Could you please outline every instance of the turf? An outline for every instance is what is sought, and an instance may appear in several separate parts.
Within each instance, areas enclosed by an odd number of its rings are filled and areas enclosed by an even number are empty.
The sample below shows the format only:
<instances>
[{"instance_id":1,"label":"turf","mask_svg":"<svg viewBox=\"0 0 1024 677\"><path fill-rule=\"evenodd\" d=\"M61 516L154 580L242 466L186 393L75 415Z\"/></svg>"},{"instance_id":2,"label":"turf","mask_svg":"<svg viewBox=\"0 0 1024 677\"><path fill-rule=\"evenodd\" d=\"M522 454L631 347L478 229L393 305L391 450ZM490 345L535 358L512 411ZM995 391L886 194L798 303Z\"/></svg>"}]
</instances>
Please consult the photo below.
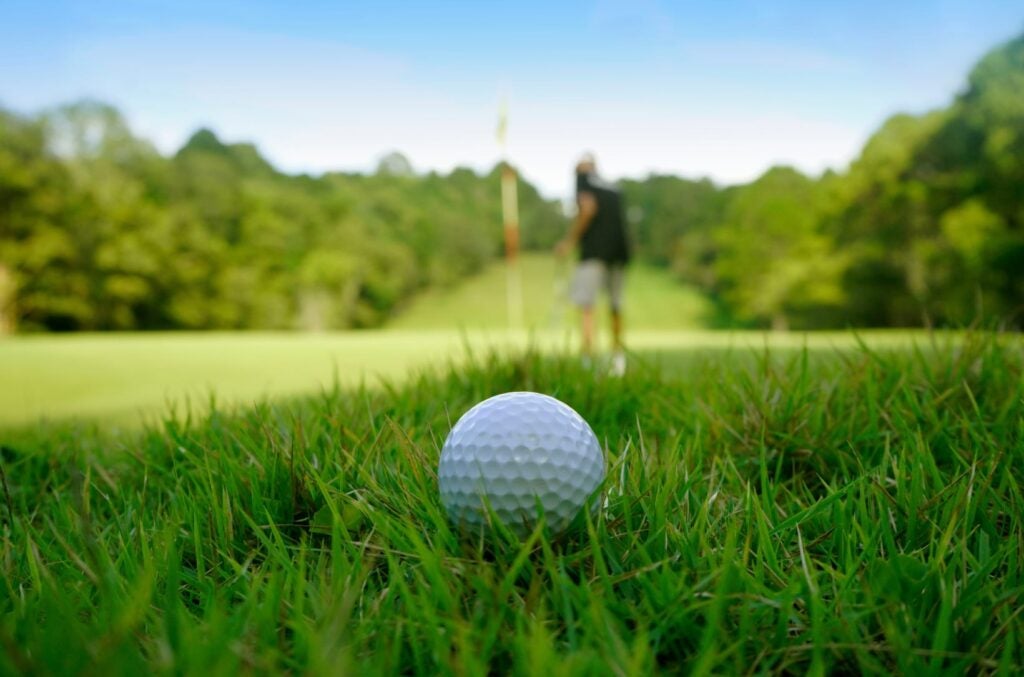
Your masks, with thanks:
<instances>
[{"instance_id":1,"label":"turf","mask_svg":"<svg viewBox=\"0 0 1024 677\"><path fill-rule=\"evenodd\" d=\"M481 273L450 288L434 288L415 297L387 326L394 329L503 329L510 326L506 303L508 278L506 264L499 262L491 265ZM623 306L631 330L692 330L707 327L715 317L713 305L696 289L682 285L666 270L636 262L628 268ZM523 328L538 330L560 329L577 323L576 314L568 299L568 289L573 263L569 261L559 261L548 255L529 253L521 257L519 265L523 304ZM599 306L599 320L602 326L607 324L606 307Z\"/></svg>"},{"instance_id":2,"label":"turf","mask_svg":"<svg viewBox=\"0 0 1024 677\"><path fill-rule=\"evenodd\" d=\"M7 337L0 341L0 442L5 428L34 424L41 419L61 421L71 418L102 421L121 426L136 426L144 420L158 421L169 406L202 413L215 401L222 407L246 406L265 398L317 391L336 385L376 384L381 378L398 383L413 368L456 360L481 351L521 349L529 344L550 354L575 346L576 339L567 332L552 330L533 332L431 330L359 331L312 334L277 332L117 333ZM729 351L744 346L769 346L790 350L805 345L815 348L856 345L856 337L842 333L788 334L654 331L630 331L629 344L645 354L666 354L670 365L675 363L674 356L690 354L695 350ZM925 335L903 332L869 332L862 337L873 346L900 344Z\"/></svg>"},{"instance_id":3,"label":"turf","mask_svg":"<svg viewBox=\"0 0 1024 677\"><path fill-rule=\"evenodd\" d=\"M313 391L338 383L346 385L400 378L411 367L459 356L463 340L457 332L370 332L309 334L281 332L222 332L122 333L24 336L0 339L0 374L17 387L0 389L0 427L30 423L42 416L55 421L71 417L112 421L122 424L138 423L140 413L149 418L162 413L171 405L202 411L208 407L212 396L224 404Z\"/></svg>"},{"instance_id":4,"label":"turf","mask_svg":"<svg viewBox=\"0 0 1024 677\"><path fill-rule=\"evenodd\" d=\"M76 418L132 426L143 420L157 420L170 405L200 413L209 409L213 398L223 406L246 406L262 398L318 391L325 387L403 379L410 369L500 347L518 349L529 344L550 354L576 345L576 315L554 290L556 264L550 256L533 254L522 257L526 326L509 332L505 304L505 268L500 263L452 289L426 292L383 330L312 333L284 332L163 332L17 336L0 338L0 386L0 442L3 429L35 423L42 418L52 422ZM676 283L667 272L638 264L630 269L626 303L627 343L639 352L688 353L697 348L717 351L751 345L782 347L849 345L856 343L851 334L831 332L800 334L707 331L699 329L708 319L711 305L690 289ZM863 334L872 345L906 342L915 333L882 331ZM607 347L607 321L600 320L602 346Z\"/></svg>"},{"instance_id":5,"label":"turf","mask_svg":"<svg viewBox=\"0 0 1024 677\"><path fill-rule=\"evenodd\" d=\"M720 673L1019 673L1024 666L1024 357L1019 339L971 336L905 349L690 352L676 356L686 369L662 370L636 360L621 380L537 352L477 359L388 388L338 388L310 397L190 420L170 417L144 433L116 433L84 427L42 427L3 448L3 524L0 564L0 673L188 674L291 673L553 674ZM473 403L492 394L521 388L563 398L587 418L608 450L607 507L560 538L538 530L522 543L500 532L486 539L456 533L438 503L435 471L440 447L451 423Z\"/></svg>"}]
</instances>

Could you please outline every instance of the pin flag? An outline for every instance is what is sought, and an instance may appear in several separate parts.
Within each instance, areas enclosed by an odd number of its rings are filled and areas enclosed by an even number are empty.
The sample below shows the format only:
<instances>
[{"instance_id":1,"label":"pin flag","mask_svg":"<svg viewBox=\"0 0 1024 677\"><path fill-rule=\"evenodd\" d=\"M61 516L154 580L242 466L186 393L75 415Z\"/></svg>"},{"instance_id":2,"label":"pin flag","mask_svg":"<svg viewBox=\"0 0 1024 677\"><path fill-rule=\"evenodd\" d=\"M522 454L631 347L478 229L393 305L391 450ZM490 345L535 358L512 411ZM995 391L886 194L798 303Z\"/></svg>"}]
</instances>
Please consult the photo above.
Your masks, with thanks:
<instances>
[{"instance_id":1,"label":"pin flag","mask_svg":"<svg viewBox=\"0 0 1024 677\"><path fill-rule=\"evenodd\" d=\"M499 110L499 118L496 130L496 137L499 144L502 147L503 151L506 143L507 125L507 105L506 101L502 100Z\"/></svg>"},{"instance_id":2,"label":"pin flag","mask_svg":"<svg viewBox=\"0 0 1024 677\"><path fill-rule=\"evenodd\" d=\"M506 100L501 100L496 136L502 152L501 191L506 257L507 283L507 303L509 327L516 328L523 326L523 311L521 281L518 263L519 241L520 237L519 224L516 173L508 161L506 144L508 116Z\"/></svg>"}]
</instances>

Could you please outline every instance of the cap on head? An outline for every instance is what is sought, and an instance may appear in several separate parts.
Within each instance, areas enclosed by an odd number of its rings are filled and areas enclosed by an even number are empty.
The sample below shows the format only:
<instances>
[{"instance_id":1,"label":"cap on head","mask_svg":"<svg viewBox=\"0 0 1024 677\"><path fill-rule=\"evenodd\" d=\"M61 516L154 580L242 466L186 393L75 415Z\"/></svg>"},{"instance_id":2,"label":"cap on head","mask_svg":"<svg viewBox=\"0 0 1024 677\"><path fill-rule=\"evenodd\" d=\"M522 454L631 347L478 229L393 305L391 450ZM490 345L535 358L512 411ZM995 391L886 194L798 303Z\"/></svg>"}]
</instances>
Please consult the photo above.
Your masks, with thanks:
<instances>
[{"instance_id":1,"label":"cap on head","mask_svg":"<svg viewBox=\"0 0 1024 677\"><path fill-rule=\"evenodd\" d=\"M589 151L582 153L576 165L576 172L580 174L588 174L593 173L596 169L596 159L593 153Z\"/></svg>"}]
</instances>

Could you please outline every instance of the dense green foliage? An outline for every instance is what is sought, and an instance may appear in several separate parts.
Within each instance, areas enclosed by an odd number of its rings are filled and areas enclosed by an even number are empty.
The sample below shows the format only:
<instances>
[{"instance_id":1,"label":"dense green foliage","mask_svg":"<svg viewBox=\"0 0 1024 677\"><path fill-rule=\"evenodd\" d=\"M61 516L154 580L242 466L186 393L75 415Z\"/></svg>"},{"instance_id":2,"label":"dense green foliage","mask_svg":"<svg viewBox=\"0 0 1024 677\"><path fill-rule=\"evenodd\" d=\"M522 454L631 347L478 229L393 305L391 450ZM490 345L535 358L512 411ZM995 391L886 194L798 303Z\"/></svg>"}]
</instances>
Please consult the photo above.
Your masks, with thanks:
<instances>
[{"instance_id":1,"label":"dense green foliage","mask_svg":"<svg viewBox=\"0 0 1024 677\"><path fill-rule=\"evenodd\" d=\"M450 283L476 271L501 250L498 172L483 176L462 168L447 175L413 175L401 156L386 156L375 175L328 174L318 178L280 174L250 144L223 144L211 131L199 130L173 158L165 158L130 132L116 110L85 101L31 119L0 111L0 316L24 329L309 328L376 325L417 289ZM530 184L520 184L520 203L532 239L555 237L565 229L557 204L542 200Z\"/></svg>"},{"instance_id":2,"label":"dense green foliage","mask_svg":"<svg viewBox=\"0 0 1024 677\"><path fill-rule=\"evenodd\" d=\"M827 173L815 181L787 168L773 168L751 184L718 191L707 183L660 177L625 184L630 203L641 208L634 212L640 251L655 260L669 260L681 277L716 296L736 322L758 325L787 326L910 326L930 323L960 325L987 315L1020 324L1024 296L1024 40L1022 36L992 51L972 70L966 87L949 108L919 116L897 115L883 124L845 174Z\"/></svg>"},{"instance_id":3,"label":"dense green foliage","mask_svg":"<svg viewBox=\"0 0 1024 677\"><path fill-rule=\"evenodd\" d=\"M645 674L654 670L738 674L761 673L1019 674L1024 667L1024 486L1024 364L1019 340L978 337L960 343L884 352L869 349L834 352L680 354L673 363L683 371L636 368L624 379L604 378L569 362L527 356L487 361L385 390L347 390L206 420L170 420L138 437L49 427L8 439L3 449L4 491L0 503L0 672L7 674L226 674L249 673L468 674ZM538 532L523 543L505 537L482 543L449 527L437 498L438 451L452 421L485 396L519 388L551 393L574 406L589 420L608 451L607 503L595 520L555 542Z\"/></svg>"},{"instance_id":4,"label":"dense green foliage","mask_svg":"<svg viewBox=\"0 0 1024 677\"><path fill-rule=\"evenodd\" d=\"M84 102L31 119L0 111L0 329L313 328L379 325L417 290L445 285L476 271L501 252L498 171L481 177L464 168L447 175L416 175L401 154L386 155L375 175L284 176L268 164L250 144L224 144L208 131L200 131L172 158L164 158L132 134L112 108ZM1024 35L992 51L971 71L966 88L948 108L918 116L894 115L868 142L847 171L811 178L785 167L774 167L750 184L728 188L664 175L624 182L633 237L642 259L667 266L715 300L727 325L789 327L963 325L985 316L1019 325L1024 296L1024 42ZM560 210L522 181L520 204L524 248L548 249L565 230Z\"/></svg>"}]
</instances>

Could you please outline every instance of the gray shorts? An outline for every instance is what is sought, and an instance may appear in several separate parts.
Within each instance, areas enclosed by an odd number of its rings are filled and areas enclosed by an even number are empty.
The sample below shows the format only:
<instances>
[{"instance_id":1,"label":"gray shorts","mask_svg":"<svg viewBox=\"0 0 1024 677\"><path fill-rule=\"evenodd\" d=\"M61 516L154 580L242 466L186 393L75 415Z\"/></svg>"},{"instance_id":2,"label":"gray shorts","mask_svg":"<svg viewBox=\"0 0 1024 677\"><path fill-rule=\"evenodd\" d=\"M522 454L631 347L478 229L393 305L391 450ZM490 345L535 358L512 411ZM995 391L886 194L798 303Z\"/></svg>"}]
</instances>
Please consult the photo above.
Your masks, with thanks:
<instances>
[{"instance_id":1,"label":"gray shorts","mask_svg":"<svg viewBox=\"0 0 1024 677\"><path fill-rule=\"evenodd\" d=\"M589 308L594 306L599 289L605 289L609 297L611 308L616 311L621 310L625 272L623 264L608 264L598 259L589 259L578 262L571 288L571 297L574 304L584 308Z\"/></svg>"}]
</instances>

